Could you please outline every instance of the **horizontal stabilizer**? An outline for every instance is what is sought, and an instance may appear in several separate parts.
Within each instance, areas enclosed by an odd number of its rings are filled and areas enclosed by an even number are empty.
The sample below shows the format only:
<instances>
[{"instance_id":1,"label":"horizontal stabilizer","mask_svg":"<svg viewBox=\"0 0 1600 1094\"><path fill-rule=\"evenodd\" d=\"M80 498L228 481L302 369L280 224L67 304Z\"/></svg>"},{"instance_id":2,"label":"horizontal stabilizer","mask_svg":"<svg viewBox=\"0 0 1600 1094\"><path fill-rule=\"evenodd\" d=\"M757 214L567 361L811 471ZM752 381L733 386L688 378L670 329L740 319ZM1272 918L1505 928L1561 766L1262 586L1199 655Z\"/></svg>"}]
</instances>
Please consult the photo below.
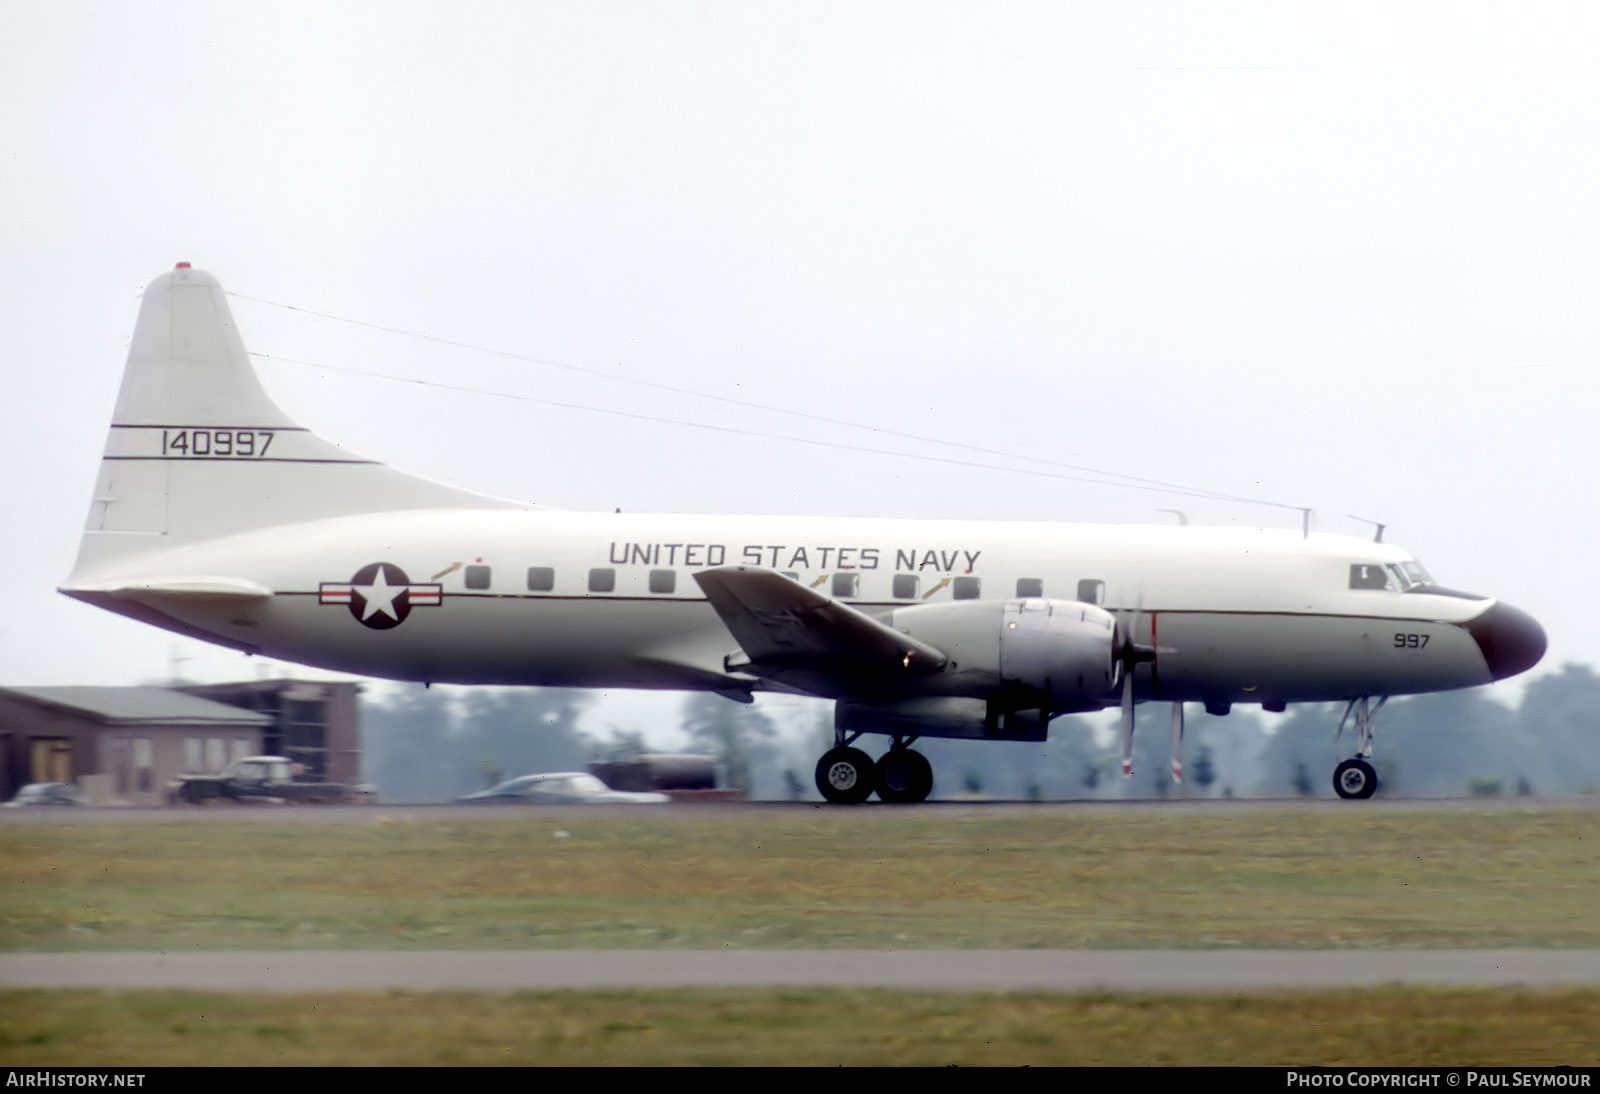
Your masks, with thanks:
<instances>
[{"instance_id":1,"label":"horizontal stabilizer","mask_svg":"<svg viewBox=\"0 0 1600 1094\"><path fill-rule=\"evenodd\" d=\"M245 601L271 599L274 590L258 582L242 578L214 576L142 579L132 581L97 583L63 586L60 591L69 595L82 594L97 594L118 599L144 600L154 598L177 598L191 600Z\"/></svg>"},{"instance_id":2,"label":"horizontal stabilizer","mask_svg":"<svg viewBox=\"0 0 1600 1094\"><path fill-rule=\"evenodd\" d=\"M738 566L704 571L693 575L710 603L741 648L746 661L728 664L728 669L773 680L817 696L832 697L860 693L864 688L893 691L895 679L937 672L946 662L945 654L863 613L767 569Z\"/></svg>"}]
</instances>

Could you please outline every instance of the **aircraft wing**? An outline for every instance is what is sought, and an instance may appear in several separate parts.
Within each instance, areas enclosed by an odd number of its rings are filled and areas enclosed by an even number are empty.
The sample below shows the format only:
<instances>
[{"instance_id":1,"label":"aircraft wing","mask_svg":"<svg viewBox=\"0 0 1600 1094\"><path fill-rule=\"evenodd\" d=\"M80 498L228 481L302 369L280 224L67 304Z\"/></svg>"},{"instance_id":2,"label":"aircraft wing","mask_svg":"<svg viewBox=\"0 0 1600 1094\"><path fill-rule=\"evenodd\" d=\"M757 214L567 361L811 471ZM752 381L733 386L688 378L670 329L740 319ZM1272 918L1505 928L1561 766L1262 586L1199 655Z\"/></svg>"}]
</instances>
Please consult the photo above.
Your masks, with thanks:
<instances>
[{"instance_id":1,"label":"aircraft wing","mask_svg":"<svg viewBox=\"0 0 1600 1094\"><path fill-rule=\"evenodd\" d=\"M768 679L823 698L892 689L898 680L938 671L948 660L943 653L851 607L812 590L773 571L736 565L693 574L711 605L743 651L743 659L729 657L726 669Z\"/></svg>"}]
</instances>

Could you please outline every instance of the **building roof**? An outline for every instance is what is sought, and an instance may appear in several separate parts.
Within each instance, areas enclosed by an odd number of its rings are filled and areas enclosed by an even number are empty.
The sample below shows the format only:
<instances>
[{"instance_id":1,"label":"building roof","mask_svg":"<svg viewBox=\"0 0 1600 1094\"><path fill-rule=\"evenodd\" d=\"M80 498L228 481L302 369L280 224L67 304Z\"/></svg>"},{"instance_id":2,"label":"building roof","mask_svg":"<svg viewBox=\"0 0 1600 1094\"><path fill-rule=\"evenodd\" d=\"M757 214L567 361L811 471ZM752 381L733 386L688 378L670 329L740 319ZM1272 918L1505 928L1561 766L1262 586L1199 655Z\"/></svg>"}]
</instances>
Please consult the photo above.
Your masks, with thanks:
<instances>
[{"instance_id":1,"label":"building roof","mask_svg":"<svg viewBox=\"0 0 1600 1094\"><path fill-rule=\"evenodd\" d=\"M267 726L273 722L268 715L160 687L55 686L51 687L0 687L0 694L9 694L48 706L80 712L102 722L123 725L136 724L194 726Z\"/></svg>"}]
</instances>

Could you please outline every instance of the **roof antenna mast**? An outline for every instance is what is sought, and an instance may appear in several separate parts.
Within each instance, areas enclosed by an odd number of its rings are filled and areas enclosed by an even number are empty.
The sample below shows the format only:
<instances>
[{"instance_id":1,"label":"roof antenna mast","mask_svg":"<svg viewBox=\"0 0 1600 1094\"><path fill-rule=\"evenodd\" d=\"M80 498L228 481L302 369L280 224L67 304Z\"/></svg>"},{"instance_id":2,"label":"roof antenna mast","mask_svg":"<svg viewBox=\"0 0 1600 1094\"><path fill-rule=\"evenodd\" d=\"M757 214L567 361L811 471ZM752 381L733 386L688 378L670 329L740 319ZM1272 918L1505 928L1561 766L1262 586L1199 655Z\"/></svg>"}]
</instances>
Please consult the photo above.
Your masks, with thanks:
<instances>
[{"instance_id":1,"label":"roof antenna mast","mask_svg":"<svg viewBox=\"0 0 1600 1094\"><path fill-rule=\"evenodd\" d=\"M1375 530L1374 539L1374 543L1381 543L1386 524L1357 516L1353 514L1349 514L1349 519L1374 526Z\"/></svg>"}]
</instances>

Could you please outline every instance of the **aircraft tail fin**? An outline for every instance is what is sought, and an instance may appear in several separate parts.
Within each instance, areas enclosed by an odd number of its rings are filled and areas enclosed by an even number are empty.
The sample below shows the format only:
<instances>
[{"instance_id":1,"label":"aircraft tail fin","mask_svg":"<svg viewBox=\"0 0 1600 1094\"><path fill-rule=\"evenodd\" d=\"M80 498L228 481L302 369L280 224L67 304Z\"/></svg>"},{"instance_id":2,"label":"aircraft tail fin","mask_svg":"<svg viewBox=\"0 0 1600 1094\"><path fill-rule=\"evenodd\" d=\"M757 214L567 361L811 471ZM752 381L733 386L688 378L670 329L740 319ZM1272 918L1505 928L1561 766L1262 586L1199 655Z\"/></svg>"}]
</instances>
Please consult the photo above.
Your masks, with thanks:
<instances>
[{"instance_id":1,"label":"aircraft tail fin","mask_svg":"<svg viewBox=\"0 0 1600 1094\"><path fill-rule=\"evenodd\" d=\"M423 508L519 506L402 473L322 439L288 417L262 388L242 343L221 286L215 278L184 263L153 281L144 294L76 567L68 586L102 578L121 563L185 544L265 527L349 514Z\"/></svg>"}]
</instances>

